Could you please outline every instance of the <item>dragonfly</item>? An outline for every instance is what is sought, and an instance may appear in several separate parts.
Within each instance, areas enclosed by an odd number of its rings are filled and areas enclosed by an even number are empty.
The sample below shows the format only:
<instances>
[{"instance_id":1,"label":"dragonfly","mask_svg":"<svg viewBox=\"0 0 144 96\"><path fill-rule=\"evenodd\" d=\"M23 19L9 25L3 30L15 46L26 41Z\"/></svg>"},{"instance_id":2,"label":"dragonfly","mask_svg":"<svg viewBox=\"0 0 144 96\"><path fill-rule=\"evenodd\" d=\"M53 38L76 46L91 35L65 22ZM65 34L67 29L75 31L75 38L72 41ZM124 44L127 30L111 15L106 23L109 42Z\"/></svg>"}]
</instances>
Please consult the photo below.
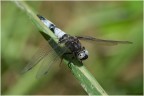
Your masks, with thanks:
<instances>
[{"instance_id":1,"label":"dragonfly","mask_svg":"<svg viewBox=\"0 0 144 96\"><path fill-rule=\"evenodd\" d=\"M43 63L40 68L38 72L37 73L36 77L39 78L47 74L51 66L62 61L63 57L69 54L72 55L72 59L75 58L82 63L82 61L88 59L88 50L81 44L80 40L91 41L98 43L102 43L110 45L125 44L132 44L132 42L128 41L124 41L106 40L100 39L90 36L72 36L68 34L67 34L50 21L44 17L40 15L37 15L37 16L45 26L49 28L54 34L57 38L58 39L58 43L56 45L51 37L49 40L47 38L47 42L52 45L50 46L46 46L46 48L40 48L37 52L32 58L25 68L24 68L22 72L24 73L30 70L37 64L41 61L43 61ZM64 45L63 49L62 47L61 49L60 45ZM49 48L50 50L47 49ZM46 49L48 50L45 50Z\"/></svg>"}]
</instances>

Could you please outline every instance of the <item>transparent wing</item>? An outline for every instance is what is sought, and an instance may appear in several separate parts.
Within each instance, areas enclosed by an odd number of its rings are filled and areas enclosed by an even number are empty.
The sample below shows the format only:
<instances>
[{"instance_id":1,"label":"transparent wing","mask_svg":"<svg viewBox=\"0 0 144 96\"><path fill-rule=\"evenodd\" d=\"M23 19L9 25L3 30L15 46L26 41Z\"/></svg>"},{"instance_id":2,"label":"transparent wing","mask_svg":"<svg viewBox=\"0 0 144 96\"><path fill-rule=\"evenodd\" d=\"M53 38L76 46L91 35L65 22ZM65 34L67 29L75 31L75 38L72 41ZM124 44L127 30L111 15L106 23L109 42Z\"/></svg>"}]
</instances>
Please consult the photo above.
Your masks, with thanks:
<instances>
[{"instance_id":1,"label":"transparent wing","mask_svg":"<svg viewBox=\"0 0 144 96\"><path fill-rule=\"evenodd\" d=\"M22 71L21 73L24 73L30 70L37 64L46 56L53 51L50 45L48 44L41 46L40 47L38 50L33 56L26 66ZM51 39L47 42L51 42L52 40Z\"/></svg>"},{"instance_id":2,"label":"transparent wing","mask_svg":"<svg viewBox=\"0 0 144 96\"><path fill-rule=\"evenodd\" d=\"M44 58L40 67L36 75L36 78L40 78L48 73L50 69L52 66L53 65L57 63L58 64L59 63L61 59L57 54L57 53L54 52L56 51L52 51L51 53Z\"/></svg>"},{"instance_id":3,"label":"transparent wing","mask_svg":"<svg viewBox=\"0 0 144 96\"><path fill-rule=\"evenodd\" d=\"M52 52L48 54L49 55L45 57L43 61L41 66L40 67L38 72L37 73L36 78L40 78L45 75L47 75L51 67L52 66L56 64L59 64L61 60L60 56L61 58L62 56L68 49L66 48L62 50L62 49L59 48L61 47L57 47L54 49L58 51L58 53L57 53L54 51L52 51Z\"/></svg>"},{"instance_id":4,"label":"transparent wing","mask_svg":"<svg viewBox=\"0 0 144 96\"><path fill-rule=\"evenodd\" d=\"M47 55L48 55L49 52L53 50L48 50L47 47L40 47L36 53L34 55L27 65L22 71L22 73L24 73L30 70L37 64Z\"/></svg>"},{"instance_id":5,"label":"transparent wing","mask_svg":"<svg viewBox=\"0 0 144 96\"><path fill-rule=\"evenodd\" d=\"M76 36L79 40L92 41L96 41L94 42L106 45L111 45L124 44L132 44L132 42L126 41L119 41L109 40L105 40L99 39L89 36Z\"/></svg>"}]
</instances>

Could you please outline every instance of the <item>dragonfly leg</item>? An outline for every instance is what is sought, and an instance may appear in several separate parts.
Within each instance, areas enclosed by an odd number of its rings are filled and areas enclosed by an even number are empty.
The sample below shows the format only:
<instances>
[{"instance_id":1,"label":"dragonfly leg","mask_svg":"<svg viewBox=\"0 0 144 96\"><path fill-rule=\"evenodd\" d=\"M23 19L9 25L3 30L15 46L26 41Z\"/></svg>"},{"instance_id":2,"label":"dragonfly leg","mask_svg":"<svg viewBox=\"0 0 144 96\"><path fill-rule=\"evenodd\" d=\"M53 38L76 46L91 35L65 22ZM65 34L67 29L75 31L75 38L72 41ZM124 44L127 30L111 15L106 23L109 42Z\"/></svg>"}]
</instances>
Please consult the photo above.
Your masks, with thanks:
<instances>
[{"instance_id":1,"label":"dragonfly leg","mask_svg":"<svg viewBox=\"0 0 144 96\"><path fill-rule=\"evenodd\" d=\"M69 61L68 66L71 70L72 69L71 65L71 61Z\"/></svg>"},{"instance_id":2,"label":"dragonfly leg","mask_svg":"<svg viewBox=\"0 0 144 96\"><path fill-rule=\"evenodd\" d=\"M71 64L73 62L70 62L74 59L74 55L72 58L68 63L68 67L71 69L72 69Z\"/></svg>"},{"instance_id":3,"label":"dragonfly leg","mask_svg":"<svg viewBox=\"0 0 144 96\"><path fill-rule=\"evenodd\" d=\"M68 55L73 53L68 52L70 53L64 53L61 59L59 66L61 67L63 59L64 59L64 55Z\"/></svg>"},{"instance_id":4,"label":"dragonfly leg","mask_svg":"<svg viewBox=\"0 0 144 96\"><path fill-rule=\"evenodd\" d=\"M74 58L74 57L73 55L71 59L68 63L68 66L71 70L71 63ZM62 54L66 56L67 55L72 55L74 53L69 52L67 53Z\"/></svg>"},{"instance_id":5,"label":"dragonfly leg","mask_svg":"<svg viewBox=\"0 0 144 96\"><path fill-rule=\"evenodd\" d=\"M62 65L63 57L62 57L60 62L59 67L63 66Z\"/></svg>"}]
</instances>

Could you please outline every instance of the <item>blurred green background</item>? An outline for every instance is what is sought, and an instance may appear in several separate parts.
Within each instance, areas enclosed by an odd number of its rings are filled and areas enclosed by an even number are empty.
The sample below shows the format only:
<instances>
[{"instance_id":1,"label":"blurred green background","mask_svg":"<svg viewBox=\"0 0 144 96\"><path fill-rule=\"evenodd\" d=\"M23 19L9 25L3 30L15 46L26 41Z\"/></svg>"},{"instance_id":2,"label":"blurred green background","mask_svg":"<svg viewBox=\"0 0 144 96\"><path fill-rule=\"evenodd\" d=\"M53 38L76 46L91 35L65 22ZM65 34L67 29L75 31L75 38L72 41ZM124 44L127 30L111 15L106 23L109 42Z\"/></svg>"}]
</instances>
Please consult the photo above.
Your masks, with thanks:
<instances>
[{"instance_id":1,"label":"blurred green background","mask_svg":"<svg viewBox=\"0 0 144 96\"><path fill-rule=\"evenodd\" d=\"M118 95L126 94L130 95L143 94L143 12L142 7L143 9L143 1L121 1L113 2L115 1L108 2L104 1L78 2L80 1L72 2L55 2L50 1L44 2L36 2L26 2L34 11L50 20L55 24L61 29L67 33L73 35L77 35L92 36L103 39L116 40L125 40L134 42L130 45L105 46L92 43L88 42L82 42L85 47L89 50L89 59L83 62L88 69L94 76L107 93L113 95ZM61 68L57 64L48 75L48 76L40 79L36 79L35 76L40 64L30 71L25 74L20 74L21 71L39 47L41 43L46 42L37 29L27 15L14 4L14 2L2 1L1 4L2 8L1 13L1 22L2 30L1 37L2 41L1 46L1 90L2 94L11 94L15 95L26 94L35 94L44 95L48 94L59 95L75 95L82 95L87 94L76 79L64 63Z\"/></svg>"}]
</instances>

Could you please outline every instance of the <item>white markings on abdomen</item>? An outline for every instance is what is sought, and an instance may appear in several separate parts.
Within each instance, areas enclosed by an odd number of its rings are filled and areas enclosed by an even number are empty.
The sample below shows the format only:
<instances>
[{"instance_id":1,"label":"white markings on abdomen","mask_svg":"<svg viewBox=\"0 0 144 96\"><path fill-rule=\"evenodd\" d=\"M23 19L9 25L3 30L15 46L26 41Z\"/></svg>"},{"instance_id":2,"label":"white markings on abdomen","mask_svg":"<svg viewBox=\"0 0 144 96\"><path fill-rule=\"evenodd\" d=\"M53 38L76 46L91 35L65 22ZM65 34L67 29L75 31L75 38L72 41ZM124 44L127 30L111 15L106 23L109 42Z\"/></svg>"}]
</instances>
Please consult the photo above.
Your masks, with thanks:
<instances>
[{"instance_id":1,"label":"white markings on abdomen","mask_svg":"<svg viewBox=\"0 0 144 96\"><path fill-rule=\"evenodd\" d=\"M43 17L39 15L37 15L42 22L55 34L58 38L61 38L65 33L66 35L66 33L62 31L62 30L58 28L50 21Z\"/></svg>"},{"instance_id":2,"label":"white markings on abdomen","mask_svg":"<svg viewBox=\"0 0 144 96\"><path fill-rule=\"evenodd\" d=\"M57 37L60 38L65 34L67 34L58 28L56 27L55 26L54 32Z\"/></svg>"}]
</instances>

